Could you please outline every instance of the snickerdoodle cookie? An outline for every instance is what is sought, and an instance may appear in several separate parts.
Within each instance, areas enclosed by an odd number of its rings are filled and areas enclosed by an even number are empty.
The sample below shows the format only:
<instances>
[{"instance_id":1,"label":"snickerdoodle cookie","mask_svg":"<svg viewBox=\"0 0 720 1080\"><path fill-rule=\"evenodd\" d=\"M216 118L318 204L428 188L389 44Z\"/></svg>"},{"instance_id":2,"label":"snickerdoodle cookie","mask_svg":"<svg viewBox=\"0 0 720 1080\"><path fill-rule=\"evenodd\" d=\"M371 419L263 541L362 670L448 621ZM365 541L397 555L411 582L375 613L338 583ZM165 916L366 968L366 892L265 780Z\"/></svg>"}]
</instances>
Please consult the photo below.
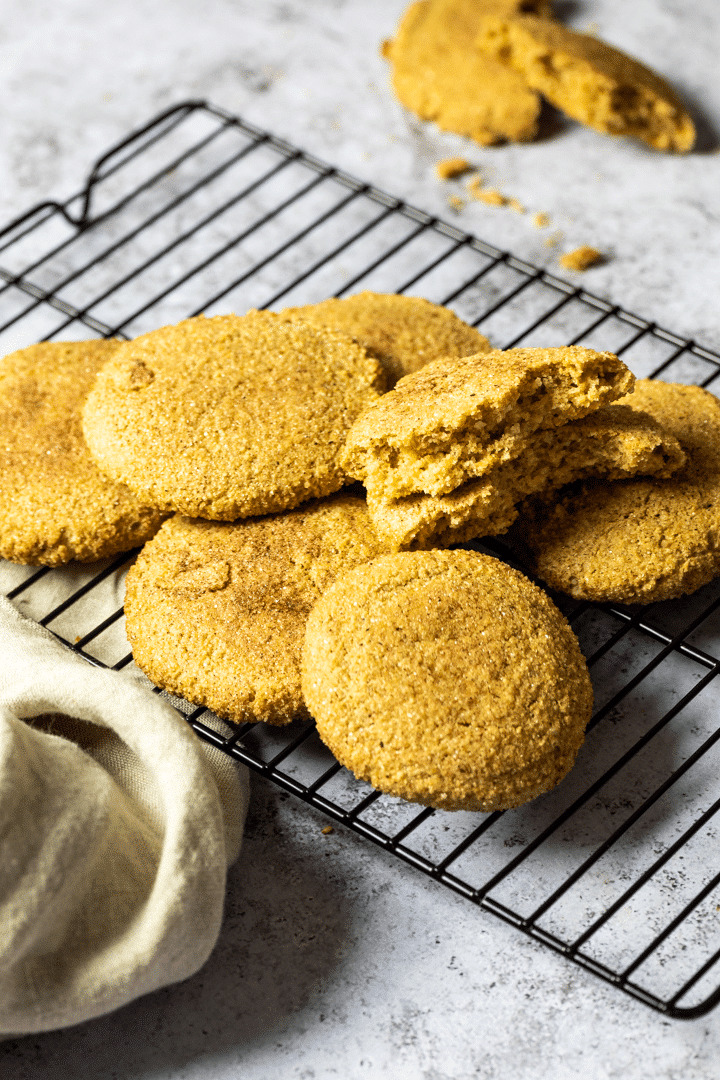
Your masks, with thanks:
<instances>
[{"instance_id":1,"label":"snickerdoodle cookie","mask_svg":"<svg viewBox=\"0 0 720 1080\"><path fill-rule=\"evenodd\" d=\"M572 31L551 20L527 15L514 17L489 17L484 22L475 43L491 61L503 63L526 80L527 84L573 118L603 133L636 137L657 150L688 152L695 142L695 127L683 104L665 81L642 64L592 35Z\"/></svg>"},{"instance_id":2,"label":"snickerdoodle cookie","mask_svg":"<svg viewBox=\"0 0 720 1080\"><path fill-rule=\"evenodd\" d=\"M668 479L637 479L606 483L588 481L557 493L552 502L529 501L509 534L513 543L527 558L530 566L551 587L579 598L641 604L677 597L694 591L720 573L720 400L700 387L644 380L637 383L631 399L678 439L686 454L686 464Z\"/></svg>"},{"instance_id":3,"label":"snickerdoodle cookie","mask_svg":"<svg viewBox=\"0 0 720 1080\"><path fill-rule=\"evenodd\" d=\"M548 6L543 0L416 0L404 13L394 39L383 46L383 54L392 64L392 87L401 103L424 120L435 121L441 129L470 137L483 146L508 140L525 141L536 137L541 99L517 73L501 63L481 54L474 44L484 14L547 10Z\"/></svg>"},{"instance_id":4,"label":"snickerdoodle cookie","mask_svg":"<svg viewBox=\"0 0 720 1080\"><path fill-rule=\"evenodd\" d=\"M136 662L156 684L233 721L261 720L282 725L305 713L300 686L300 658L307 614L323 590L340 574L382 551L369 519L363 499L339 494L283 514L230 523L211 522L176 516L167 521L154 540L144 548L127 577L126 626Z\"/></svg>"},{"instance_id":5,"label":"snickerdoodle cookie","mask_svg":"<svg viewBox=\"0 0 720 1080\"><path fill-rule=\"evenodd\" d=\"M143 504L126 486L104 478L92 460L82 436L80 410L100 368L118 349L120 342L100 340L42 343L15 352L0 360L0 556L15 562L56 566L72 560L92 561L140 546L157 531L165 515Z\"/></svg>"},{"instance_id":6,"label":"snickerdoodle cookie","mask_svg":"<svg viewBox=\"0 0 720 1080\"><path fill-rule=\"evenodd\" d=\"M321 737L336 757L356 775L386 793L447 810L493 810L516 806L554 787L570 769L581 746L592 703L592 690L585 662L570 626L544 593L501 561L468 551L430 551L385 555L347 573L323 594L308 618L303 657L303 692Z\"/></svg>"},{"instance_id":7,"label":"snickerdoodle cookie","mask_svg":"<svg viewBox=\"0 0 720 1080\"><path fill-rule=\"evenodd\" d=\"M387 375L388 388L392 386L402 377L419 369L429 362L438 358L464 356L490 350L491 346L485 337L448 309L419 297L366 291L346 298L330 299L314 304L284 310L281 314L302 319L320 327L327 327L348 334L382 363Z\"/></svg>"},{"instance_id":8,"label":"snickerdoodle cookie","mask_svg":"<svg viewBox=\"0 0 720 1080\"><path fill-rule=\"evenodd\" d=\"M554 428L587 414L633 389L634 376L615 355L577 347L499 350L462 358L437 360L404 379L363 413L348 434L344 462L347 472L364 483L372 499L395 499L418 493L442 496L520 454L539 429Z\"/></svg>"},{"instance_id":9,"label":"snickerdoodle cookie","mask_svg":"<svg viewBox=\"0 0 720 1080\"><path fill-rule=\"evenodd\" d=\"M391 550L415 547L447 546L479 537L503 534L517 517L519 503L531 493L540 493L544 500L557 488L585 477L601 477L606 480L645 475L668 477L684 463L685 457L678 441L648 414L627 405L611 404L579 420L554 428L537 431L519 456L500 462L483 476L466 482L450 493L436 496L417 494L397 499L368 498L369 509L378 533Z\"/></svg>"},{"instance_id":10,"label":"snickerdoodle cookie","mask_svg":"<svg viewBox=\"0 0 720 1080\"><path fill-rule=\"evenodd\" d=\"M229 520L291 508L312 497L328 494L341 487L346 478L338 460L348 430L362 410L379 398L384 379L379 363L347 336L267 312L250 311L246 316L198 317L153 331L120 346L102 369L84 408L84 433L91 452L104 472L129 486L141 499L160 508L212 519Z\"/></svg>"}]
</instances>

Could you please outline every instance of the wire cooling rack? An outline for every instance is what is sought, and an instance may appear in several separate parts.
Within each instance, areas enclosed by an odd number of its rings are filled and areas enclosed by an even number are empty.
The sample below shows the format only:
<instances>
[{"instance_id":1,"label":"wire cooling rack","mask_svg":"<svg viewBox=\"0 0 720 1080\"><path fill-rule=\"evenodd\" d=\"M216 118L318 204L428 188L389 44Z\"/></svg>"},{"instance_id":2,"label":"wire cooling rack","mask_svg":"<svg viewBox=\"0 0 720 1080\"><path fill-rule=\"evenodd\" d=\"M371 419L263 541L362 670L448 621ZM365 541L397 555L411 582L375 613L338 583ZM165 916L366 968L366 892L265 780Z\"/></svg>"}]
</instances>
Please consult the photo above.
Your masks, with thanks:
<instances>
[{"instance_id":1,"label":"wire cooling rack","mask_svg":"<svg viewBox=\"0 0 720 1080\"><path fill-rule=\"evenodd\" d=\"M96 162L81 193L63 204L47 201L0 231L0 348L3 353L41 339L79 339L101 335L130 337L191 315L301 304L365 289L414 293L451 307L500 347L581 343L620 353L637 375L720 388L720 356L612 305L332 167L205 102L188 102L173 108L128 137ZM720 664L720 586L709 586L684 600L637 609L557 600L573 624L594 677L596 711L576 767L557 790L512 812L484 814L435 812L380 795L339 766L319 741L312 724L227 726L205 710L171 698L200 736L322 812L627 993L672 1017L698 1017L720 1001L720 850L717 817L720 806L720 696L714 684ZM122 619L123 575L131 560L124 555L104 564L39 570L0 562L0 586L17 606L90 661L143 676L132 665Z\"/></svg>"}]
</instances>

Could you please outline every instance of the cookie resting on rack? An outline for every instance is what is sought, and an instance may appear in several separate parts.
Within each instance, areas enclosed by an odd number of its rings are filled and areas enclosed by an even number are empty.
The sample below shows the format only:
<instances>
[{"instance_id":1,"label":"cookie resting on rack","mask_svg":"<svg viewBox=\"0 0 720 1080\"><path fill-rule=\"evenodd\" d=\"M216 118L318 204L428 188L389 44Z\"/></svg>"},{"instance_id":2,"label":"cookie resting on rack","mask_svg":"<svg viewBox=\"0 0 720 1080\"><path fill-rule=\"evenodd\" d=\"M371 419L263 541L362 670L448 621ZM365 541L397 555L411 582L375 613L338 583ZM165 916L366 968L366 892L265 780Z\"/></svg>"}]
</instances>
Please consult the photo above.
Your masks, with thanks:
<instances>
[{"instance_id":1,"label":"cookie resting on rack","mask_svg":"<svg viewBox=\"0 0 720 1080\"><path fill-rule=\"evenodd\" d=\"M554 428L583 416L633 389L634 376L615 355L574 346L565 348L539 348L493 351L463 358L437 360L404 379L362 414L347 436L344 464L349 474L362 481L373 499L395 499L414 494L443 495L523 452L539 429Z\"/></svg>"},{"instance_id":2,"label":"cookie resting on rack","mask_svg":"<svg viewBox=\"0 0 720 1080\"><path fill-rule=\"evenodd\" d=\"M573 118L603 133L637 138L656 150L688 152L695 142L695 129L692 119L674 91L662 78L636 60L590 34L577 33L551 20L526 15L504 18L498 15L484 19L476 44L492 62L502 62L526 80L527 84Z\"/></svg>"},{"instance_id":3,"label":"cookie resting on rack","mask_svg":"<svg viewBox=\"0 0 720 1080\"><path fill-rule=\"evenodd\" d=\"M379 397L385 381L380 364L347 336L265 312L252 311L244 316L197 317L153 331L120 346L101 371L84 407L84 435L97 464L108 475L127 484L143 500L162 509L221 521L280 511L340 489L347 480L338 460L349 428L360 413Z\"/></svg>"},{"instance_id":4,"label":"cookie resting on rack","mask_svg":"<svg viewBox=\"0 0 720 1080\"><path fill-rule=\"evenodd\" d=\"M689 594L720 574L720 400L697 386L641 380L630 399L648 413L680 442L686 454L686 464L668 479L632 479L605 484L588 481L557 492L550 503L529 499L507 537L536 574L554 589L582 599L645 604Z\"/></svg>"},{"instance_id":5,"label":"cookie resting on rack","mask_svg":"<svg viewBox=\"0 0 720 1080\"><path fill-rule=\"evenodd\" d=\"M210 522L177 516L167 521L154 540L144 548L127 577L126 627L136 663L157 685L236 722L260 720L279 725L307 715L300 688L300 658L307 614L324 589L347 570L379 554L383 550L374 532L363 499L343 494L316 501L288 513L231 523Z\"/></svg>"},{"instance_id":6,"label":"cookie resting on rack","mask_svg":"<svg viewBox=\"0 0 720 1080\"><path fill-rule=\"evenodd\" d=\"M80 410L100 368L118 349L120 342L102 339L76 342L47 342L27 347L0 359L0 556L15 562L56 566L73 560L90 561L103 558L137 547L153 536L166 516L142 503L128 488L103 476L90 456L82 435Z\"/></svg>"},{"instance_id":7,"label":"cookie resting on rack","mask_svg":"<svg viewBox=\"0 0 720 1080\"><path fill-rule=\"evenodd\" d=\"M368 498L370 513L379 535L391 550L448 546L484 536L497 536L505 532L517 516L521 501L533 492L545 500L562 485L588 477L610 480L642 475L668 477L684 463L685 456L677 439L658 424L650 415L632 407L633 394L623 399L628 404L610 404L583 418L553 428L537 431L520 455L500 462L483 476L462 484L452 492L437 496L417 494L397 499Z\"/></svg>"},{"instance_id":8,"label":"cookie resting on rack","mask_svg":"<svg viewBox=\"0 0 720 1080\"><path fill-rule=\"evenodd\" d=\"M570 626L545 593L501 561L468 551L429 551L385 555L351 571L325 591L308 618L303 657L303 692L321 738L344 766L382 792L442 809L490 811L517 806L556 786L570 769L582 743L592 704L592 690L585 662Z\"/></svg>"},{"instance_id":9,"label":"cookie resting on rack","mask_svg":"<svg viewBox=\"0 0 720 1080\"><path fill-rule=\"evenodd\" d=\"M335 329L352 337L383 364L389 388L402 377L441 357L460 357L490 350L490 344L484 336L449 309L418 297L366 291L346 298L333 298L305 306L285 309L282 315L307 321L316 326Z\"/></svg>"}]
</instances>

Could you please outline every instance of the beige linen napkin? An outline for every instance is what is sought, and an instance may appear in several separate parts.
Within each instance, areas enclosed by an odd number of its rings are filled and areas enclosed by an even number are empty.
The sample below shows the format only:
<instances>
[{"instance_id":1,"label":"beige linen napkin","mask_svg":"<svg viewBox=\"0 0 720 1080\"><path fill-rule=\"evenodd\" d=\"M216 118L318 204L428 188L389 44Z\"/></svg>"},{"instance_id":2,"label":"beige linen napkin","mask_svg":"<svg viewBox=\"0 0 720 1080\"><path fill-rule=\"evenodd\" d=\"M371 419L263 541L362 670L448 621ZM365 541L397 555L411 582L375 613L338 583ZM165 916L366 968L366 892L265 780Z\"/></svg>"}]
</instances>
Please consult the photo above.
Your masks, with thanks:
<instances>
[{"instance_id":1,"label":"beige linen napkin","mask_svg":"<svg viewBox=\"0 0 720 1080\"><path fill-rule=\"evenodd\" d=\"M201 741L170 705L124 674L93 668L0 597L0 1037L35 1032L71 1025L119 1007L138 996L193 974L206 960L215 943L221 922L227 866L238 854L247 803L247 772Z\"/></svg>"}]
</instances>

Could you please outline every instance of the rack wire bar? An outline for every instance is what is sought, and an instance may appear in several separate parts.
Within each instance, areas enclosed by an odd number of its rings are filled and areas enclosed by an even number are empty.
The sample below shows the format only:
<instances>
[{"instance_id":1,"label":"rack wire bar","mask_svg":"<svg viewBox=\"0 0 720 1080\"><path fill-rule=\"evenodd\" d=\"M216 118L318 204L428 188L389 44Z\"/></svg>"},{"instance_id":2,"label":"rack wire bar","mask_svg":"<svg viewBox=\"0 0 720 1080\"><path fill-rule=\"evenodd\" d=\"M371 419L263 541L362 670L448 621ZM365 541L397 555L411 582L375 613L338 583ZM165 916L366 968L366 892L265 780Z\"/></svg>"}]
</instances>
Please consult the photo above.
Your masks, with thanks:
<instances>
[{"instance_id":1,"label":"rack wire bar","mask_svg":"<svg viewBox=\"0 0 720 1080\"><path fill-rule=\"evenodd\" d=\"M4 353L39 340L117 335L129 337L194 314L309 303L363 289L414 293L446 305L487 334L495 346L587 344L620 353L637 375L720 388L720 354L571 284L324 162L231 114L201 101L186 101L151 120L100 157L77 192L65 202L43 201L0 230L0 349ZM334 760L307 719L278 729L259 724L228 725L207 711L167 695L199 736L324 814L623 992L668 1016L694 1019L720 1002L720 709L720 582L681 600L640 608L574 602L554 596L574 626L591 669L598 705L575 769L555 791L511 812L449 814L390 798L358 781ZM123 627L123 578L132 556L123 555L101 564L36 569L0 562L0 589L21 609L89 662L145 678L134 666ZM472 546L512 562L499 539Z\"/></svg>"}]
</instances>

